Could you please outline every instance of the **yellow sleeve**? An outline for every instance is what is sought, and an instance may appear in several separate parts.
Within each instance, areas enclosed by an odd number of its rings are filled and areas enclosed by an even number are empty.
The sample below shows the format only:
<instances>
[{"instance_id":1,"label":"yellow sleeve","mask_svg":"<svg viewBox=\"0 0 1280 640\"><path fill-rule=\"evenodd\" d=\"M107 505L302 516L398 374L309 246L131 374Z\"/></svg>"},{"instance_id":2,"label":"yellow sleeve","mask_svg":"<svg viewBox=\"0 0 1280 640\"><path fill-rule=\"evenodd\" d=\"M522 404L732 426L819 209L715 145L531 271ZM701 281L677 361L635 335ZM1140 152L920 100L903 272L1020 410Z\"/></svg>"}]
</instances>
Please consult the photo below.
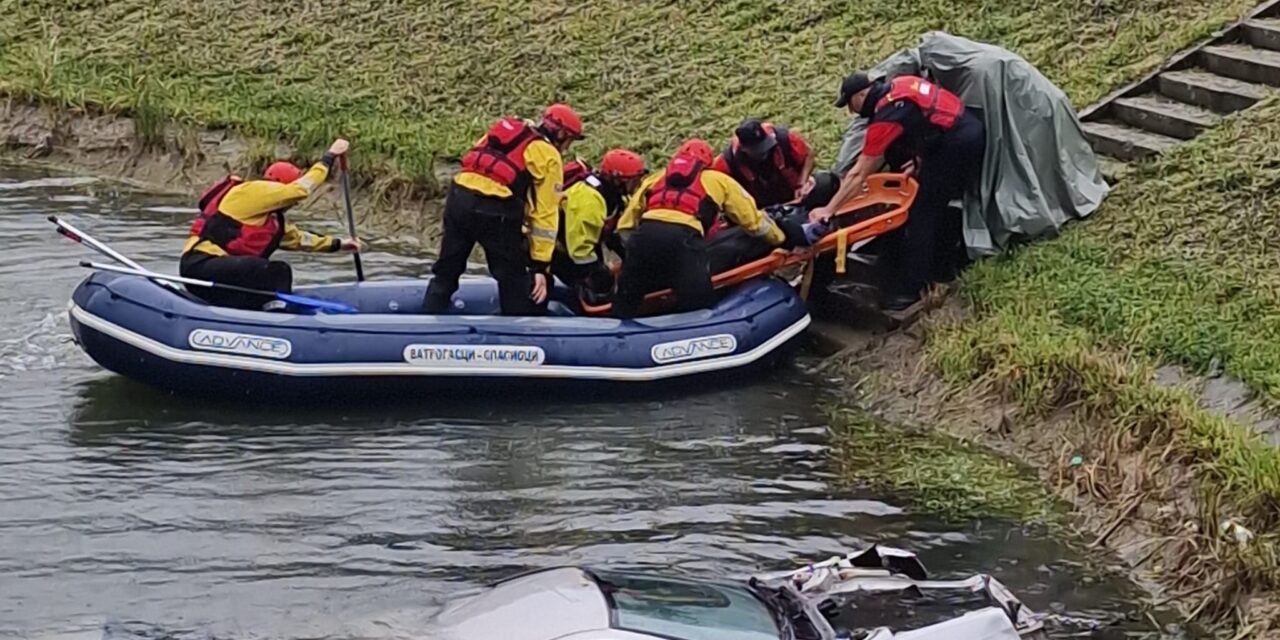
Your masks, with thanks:
<instances>
[{"instance_id":1,"label":"yellow sleeve","mask_svg":"<svg viewBox=\"0 0 1280 640\"><path fill-rule=\"evenodd\" d=\"M308 197L327 178L329 167L325 162L317 162L299 179L287 184L266 180L256 180L248 181L229 190L218 207L220 212L240 222L248 224L263 224L268 213L295 205Z\"/></svg>"},{"instance_id":2,"label":"yellow sleeve","mask_svg":"<svg viewBox=\"0 0 1280 640\"><path fill-rule=\"evenodd\" d=\"M524 152L526 167L532 178L532 184L526 219L528 229L531 259L537 269L544 269L551 261L554 252L559 222L559 214L563 175L562 159L558 151L550 144L542 140L529 143Z\"/></svg>"},{"instance_id":3,"label":"yellow sleeve","mask_svg":"<svg viewBox=\"0 0 1280 640\"><path fill-rule=\"evenodd\" d=\"M785 236L781 229L766 215L757 209L754 199L747 193L743 187L726 174L712 170L705 170L699 178L708 194L719 206L724 215L733 223L743 228L751 235L762 238L773 246L781 245L785 240Z\"/></svg>"},{"instance_id":4,"label":"yellow sleeve","mask_svg":"<svg viewBox=\"0 0 1280 640\"><path fill-rule=\"evenodd\" d=\"M644 178L637 190L629 197L625 208L618 221L616 231L621 232L634 230L638 224L645 211L648 191L662 178L662 173L654 173Z\"/></svg>"},{"instance_id":5,"label":"yellow sleeve","mask_svg":"<svg viewBox=\"0 0 1280 640\"><path fill-rule=\"evenodd\" d=\"M293 223L287 223L280 244L280 249L294 251L317 252L334 252L340 248L340 239L331 236L314 234L303 230Z\"/></svg>"},{"instance_id":6,"label":"yellow sleeve","mask_svg":"<svg viewBox=\"0 0 1280 640\"><path fill-rule=\"evenodd\" d=\"M578 183L566 191L563 205L565 227L564 232L565 244L568 254L575 264L583 265L594 263L597 259L596 250L604 225L607 214L607 204L602 194L589 182L596 179L591 177L586 180Z\"/></svg>"}]
</instances>

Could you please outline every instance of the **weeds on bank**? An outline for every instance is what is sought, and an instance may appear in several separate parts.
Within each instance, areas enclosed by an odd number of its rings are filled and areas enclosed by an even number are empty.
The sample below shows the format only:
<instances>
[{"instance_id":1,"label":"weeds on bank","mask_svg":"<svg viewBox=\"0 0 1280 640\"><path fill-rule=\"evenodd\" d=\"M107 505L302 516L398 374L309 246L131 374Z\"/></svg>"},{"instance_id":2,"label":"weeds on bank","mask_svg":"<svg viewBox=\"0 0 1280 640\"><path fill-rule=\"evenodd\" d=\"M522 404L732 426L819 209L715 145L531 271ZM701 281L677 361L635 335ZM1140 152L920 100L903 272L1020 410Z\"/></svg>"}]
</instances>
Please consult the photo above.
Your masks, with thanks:
<instances>
[{"instance_id":1,"label":"weeds on bank","mask_svg":"<svg viewBox=\"0 0 1280 640\"><path fill-rule=\"evenodd\" d=\"M354 171L365 180L392 174L426 190L434 185L433 168L438 158L456 158L500 112L532 113L550 100L568 100L583 111L591 135L579 152L593 158L610 146L629 145L657 160L689 134L724 141L736 123L748 114L775 118L806 131L824 157L834 156L844 121L828 100L839 78L854 67L870 65L934 28L1007 46L1023 54L1083 105L1246 10L1255 0L1206 3L1189 0L1016 1L979 4L929 0L907 3L871 0L852 5L838 0L729 0L721 2L530 1L490 0L420 3L359 0L343 3L234 2L10 0L0 3L0 91L68 106L162 116L187 124L234 128L252 136L291 142L302 155L315 155L338 133L357 141Z\"/></svg>"},{"instance_id":2,"label":"weeds on bank","mask_svg":"<svg viewBox=\"0 0 1280 640\"><path fill-rule=\"evenodd\" d=\"M854 482L905 494L922 510L953 521L990 517L1007 518L1023 522L1052 522L1055 512L1052 500L1038 479L1026 469L989 451L938 433L914 431L887 424L856 409L842 408L831 413L832 427L838 454L834 457L840 466L842 477Z\"/></svg>"},{"instance_id":3,"label":"weeds on bank","mask_svg":"<svg viewBox=\"0 0 1280 640\"><path fill-rule=\"evenodd\" d=\"M975 266L962 280L961 292L972 309L972 317L933 327L927 349L933 366L953 385L986 385L1000 390L1031 419L1065 407L1076 407L1108 430L1108 442L1095 444L1188 466L1194 474L1202 510L1194 549L1188 549L1182 578L1214 576L1213 596L1205 599L1200 613L1220 617L1233 611L1232 595L1256 588L1280 589L1280 539L1274 532L1280 523L1280 452L1247 427L1201 409L1187 391L1162 387L1153 382L1157 364L1178 363L1205 375L1224 372L1241 380L1273 407L1280 405L1280 165L1280 97L1270 99L1119 184L1092 223L1075 226L1056 241L1039 244ZM1242 523L1257 536L1250 545L1231 544L1221 527L1226 520Z\"/></svg>"}]
</instances>

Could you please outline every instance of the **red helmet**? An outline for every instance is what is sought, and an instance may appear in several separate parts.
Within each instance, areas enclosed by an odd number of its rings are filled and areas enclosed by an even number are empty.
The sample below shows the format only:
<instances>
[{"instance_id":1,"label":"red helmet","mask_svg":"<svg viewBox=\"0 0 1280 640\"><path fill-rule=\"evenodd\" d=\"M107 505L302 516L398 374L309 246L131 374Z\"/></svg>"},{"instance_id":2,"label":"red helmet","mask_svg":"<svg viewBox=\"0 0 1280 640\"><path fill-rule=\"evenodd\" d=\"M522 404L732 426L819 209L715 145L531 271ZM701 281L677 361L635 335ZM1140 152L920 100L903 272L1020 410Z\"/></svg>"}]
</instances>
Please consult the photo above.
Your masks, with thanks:
<instances>
[{"instance_id":1,"label":"red helmet","mask_svg":"<svg viewBox=\"0 0 1280 640\"><path fill-rule=\"evenodd\" d=\"M610 150L603 156L600 167L600 172L603 177L625 180L642 177L647 171L644 160L641 156L629 150L620 148Z\"/></svg>"},{"instance_id":2,"label":"red helmet","mask_svg":"<svg viewBox=\"0 0 1280 640\"><path fill-rule=\"evenodd\" d=\"M568 105L556 103L547 107L542 114L542 127L550 133L562 133L565 137L573 139L583 139L583 126L580 116Z\"/></svg>"},{"instance_id":3,"label":"red helmet","mask_svg":"<svg viewBox=\"0 0 1280 640\"><path fill-rule=\"evenodd\" d=\"M568 162L563 165L563 188L567 188L584 179L591 173L591 167L587 162L577 157L575 160Z\"/></svg>"},{"instance_id":4,"label":"red helmet","mask_svg":"<svg viewBox=\"0 0 1280 640\"><path fill-rule=\"evenodd\" d=\"M303 173L301 169L290 162L284 161L279 161L270 165L264 173L264 178L268 180L283 183L292 183L301 177Z\"/></svg>"},{"instance_id":5,"label":"red helmet","mask_svg":"<svg viewBox=\"0 0 1280 640\"><path fill-rule=\"evenodd\" d=\"M690 139L681 144L677 150L675 155L688 155L692 157L703 164L710 165L713 161L714 152L709 143L704 140L703 139Z\"/></svg>"}]
</instances>

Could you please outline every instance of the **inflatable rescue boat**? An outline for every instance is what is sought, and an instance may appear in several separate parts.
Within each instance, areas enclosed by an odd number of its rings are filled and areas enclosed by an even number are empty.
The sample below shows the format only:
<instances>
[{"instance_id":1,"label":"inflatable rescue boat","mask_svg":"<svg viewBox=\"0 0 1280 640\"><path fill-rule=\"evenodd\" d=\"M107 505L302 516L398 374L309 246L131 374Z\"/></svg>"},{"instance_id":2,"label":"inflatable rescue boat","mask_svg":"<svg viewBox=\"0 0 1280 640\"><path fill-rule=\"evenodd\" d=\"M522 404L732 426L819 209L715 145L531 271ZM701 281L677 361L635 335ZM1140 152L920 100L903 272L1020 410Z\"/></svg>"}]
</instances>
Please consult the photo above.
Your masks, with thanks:
<instances>
[{"instance_id":1,"label":"inflatable rescue boat","mask_svg":"<svg viewBox=\"0 0 1280 640\"><path fill-rule=\"evenodd\" d=\"M168 392L213 397L278 401L386 396L413 397L442 389L465 388L474 393L537 383L558 391L573 383L632 387L695 377L721 377L777 363L811 320L797 288L768 275L782 268L878 235L902 225L915 192L915 182L898 176L874 176L869 190L841 208L832 232L806 252L777 252L714 278L721 299L710 309L627 320L600 317L609 307L587 307L579 314L553 296L546 317L500 317L496 282L486 277L463 279L449 315L421 315L428 279L398 280L298 287L295 293L349 305L358 312L345 314L285 313L214 307L175 287L164 286L146 277L99 271L90 275L74 290L69 314L74 337L83 350L102 367ZM659 309L670 292L654 292L645 303ZM567 301L568 290L557 286L559 300Z\"/></svg>"}]
</instances>

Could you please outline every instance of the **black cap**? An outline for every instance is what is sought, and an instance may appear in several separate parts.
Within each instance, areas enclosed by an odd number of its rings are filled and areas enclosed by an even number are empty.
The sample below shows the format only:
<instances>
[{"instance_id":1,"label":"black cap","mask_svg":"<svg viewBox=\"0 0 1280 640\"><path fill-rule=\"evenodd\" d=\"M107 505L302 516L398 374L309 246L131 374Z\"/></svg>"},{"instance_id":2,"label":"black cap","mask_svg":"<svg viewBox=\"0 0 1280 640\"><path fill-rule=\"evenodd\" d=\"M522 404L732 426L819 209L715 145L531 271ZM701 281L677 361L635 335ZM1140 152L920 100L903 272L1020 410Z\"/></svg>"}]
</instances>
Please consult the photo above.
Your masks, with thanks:
<instances>
[{"instance_id":1,"label":"black cap","mask_svg":"<svg viewBox=\"0 0 1280 640\"><path fill-rule=\"evenodd\" d=\"M853 96L863 90L871 86L872 82L868 75L864 72L860 71L856 71L845 78L842 82L839 95L834 106L838 108L846 107Z\"/></svg>"},{"instance_id":2,"label":"black cap","mask_svg":"<svg viewBox=\"0 0 1280 640\"><path fill-rule=\"evenodd\" d=\"M762 157L774 148L777 143L776 138L768 133L760 120L752 118L746 120L736 129L735 134L740 147L753 157Z\"/></svg>"}]
</instances>

